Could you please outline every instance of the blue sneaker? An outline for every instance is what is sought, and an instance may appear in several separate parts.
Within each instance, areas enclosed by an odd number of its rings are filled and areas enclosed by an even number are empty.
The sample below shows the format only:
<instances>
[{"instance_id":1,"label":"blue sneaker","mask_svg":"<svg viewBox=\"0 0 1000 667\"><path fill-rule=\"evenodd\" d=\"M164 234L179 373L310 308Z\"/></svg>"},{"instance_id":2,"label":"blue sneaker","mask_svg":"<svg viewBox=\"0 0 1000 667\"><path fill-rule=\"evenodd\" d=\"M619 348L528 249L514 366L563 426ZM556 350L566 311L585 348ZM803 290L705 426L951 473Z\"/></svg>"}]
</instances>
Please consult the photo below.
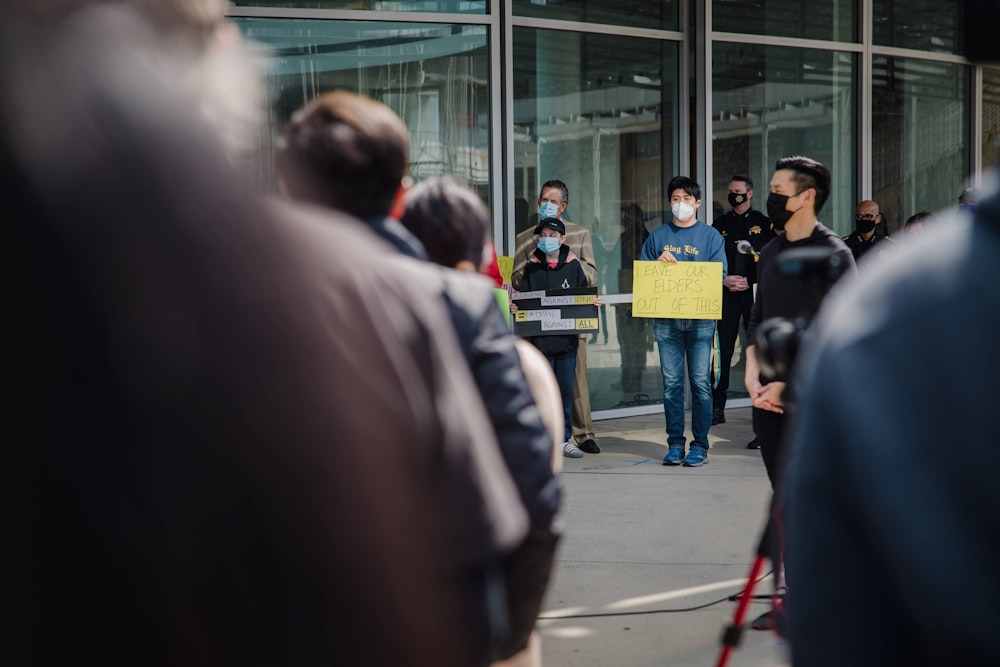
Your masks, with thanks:
<instances>
[{"instance_id":1,"label":"blue sneaker","mask_svg":"<svg viewBox=\"0 0 1000 667\"><path fill-rule=\"evenodd\" d=\"M689 452L682 462L685 467L698 467L707 463L707 449L702 447L692 446Z\"/></svg>"},{"instance_id":2,"label":"blue sneaker","mask_svg":"<svg viewBox=\"0 0 1000 667\"><path fill-rule=\"evenodd\" d=\"M670 447L668 452L663 460L662 465L667 466L675 466L680 465L682 460L684 457L684 447Z\"/></svg>"}]
</instances>

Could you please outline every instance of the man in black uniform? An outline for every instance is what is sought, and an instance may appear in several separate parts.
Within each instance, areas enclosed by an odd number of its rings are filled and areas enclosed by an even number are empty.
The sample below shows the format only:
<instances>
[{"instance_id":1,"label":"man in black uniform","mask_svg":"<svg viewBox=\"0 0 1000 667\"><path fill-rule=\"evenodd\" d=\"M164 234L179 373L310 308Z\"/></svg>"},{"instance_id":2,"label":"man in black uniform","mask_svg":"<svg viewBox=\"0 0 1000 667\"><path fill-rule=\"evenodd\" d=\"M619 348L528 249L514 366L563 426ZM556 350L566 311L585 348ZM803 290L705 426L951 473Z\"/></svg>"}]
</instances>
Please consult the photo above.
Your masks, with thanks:
<instances>
[{"instance_id":1,"label":"man in black uniform","mask_svg":"<svg viewBox=\"0 0 1000 667\"><path fill-rule=\"evenodd\" d=\"M753 196L753 180L748 176L734 175L729 186L728 199L731 209L714 221L713 226L724 237L729 273L724 281L722 317L718 324L721 370L718 382L713 392L713 406L712 425L725 423L725 408L729 385L731 364L741 319L745 329L749 320L754 298L753 287L756 281L756 262L754 257L740 254L736 246L739 241L747 239L758 253L767 241L774 237L770 222L766 216L750 207ZM747 447L756 448L757 437Z\"/></svg>"},{"instance_id":2,"label":"man in black uniform","mask_svg":"<svg viewBox=\"0 0 1000 667\"><path fill-rule=\"evenodd\" d=\"M851 251L856 263L860 269L866 269L881 258L889 255L895 242L888 234L884 221L884 217L880 212L879 206L875 201L865 200L857 205L855 217L855 230L843 239Z\"/></svg>"}]
</instances>

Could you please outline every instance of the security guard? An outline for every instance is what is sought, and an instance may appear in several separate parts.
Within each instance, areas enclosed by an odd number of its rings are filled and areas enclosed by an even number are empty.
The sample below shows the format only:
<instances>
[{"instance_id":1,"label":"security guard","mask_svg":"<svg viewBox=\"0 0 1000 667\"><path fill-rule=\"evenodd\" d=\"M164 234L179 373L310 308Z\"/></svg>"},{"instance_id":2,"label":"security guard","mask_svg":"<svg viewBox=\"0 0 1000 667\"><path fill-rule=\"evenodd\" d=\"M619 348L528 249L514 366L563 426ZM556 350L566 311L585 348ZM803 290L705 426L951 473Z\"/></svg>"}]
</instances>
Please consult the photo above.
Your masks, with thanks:
<instances>
[{"instance_id":1,"label":"security guard","mask_svg":"<svg viewBox=\"0 0 1000 667\"><path fill-rule=\"evenodd\" d=\"M740 254L735 247L740 240L748 240L757 252L775 235L768 218L760 212L751 208L753 193L753 181L749 176L736 175L731 178L728 191L728 200L731 210L716 219L712 225L725 238L725 251L730 272L724 282L722 317L718 324L721 370L719 381L713 392L713 425L726 422L724 412L729 385L730 369L741 318L745 329L749 320L754 298L753 286L756 281L756 267L754 257ZM747 447L755 449L756 437Z\"/></svg>"},{"instance_id":2,"label":"security guard","mask_svg":"<svg viewBox=\"0 0 1000 667\"><path fill-rule=\"evenodd\" d=\"M855 228L852 233L842 238L850 249L860 271L866 269L879 259L890 254L896 242L888 236L884 223L884 217L880 212L879 206L875 201L866 200L857 205L855 217Z\"/></svg>"}]
</instances>

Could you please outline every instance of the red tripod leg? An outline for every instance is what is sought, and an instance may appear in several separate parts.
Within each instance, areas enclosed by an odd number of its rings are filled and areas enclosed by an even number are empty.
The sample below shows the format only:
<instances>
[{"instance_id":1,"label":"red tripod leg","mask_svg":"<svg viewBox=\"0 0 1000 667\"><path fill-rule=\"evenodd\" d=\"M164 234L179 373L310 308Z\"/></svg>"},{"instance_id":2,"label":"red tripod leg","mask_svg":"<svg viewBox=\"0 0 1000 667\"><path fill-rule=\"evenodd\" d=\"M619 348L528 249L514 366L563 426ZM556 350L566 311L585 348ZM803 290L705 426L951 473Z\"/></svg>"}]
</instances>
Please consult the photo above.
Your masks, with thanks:
<instances>
[{"instance_id":1,"label":"red tripod leg","mask_svg":"<svg viewBox=\"0 0 1000 667\"><path fill-rule=\"evenodd\" d=\"M739 599L734 615L732 624L724 629L722 640L722 647L716 667L725 667L734 647L738 646L744 629L743 625L747 609L752 599L752 591L763 568L764 556L757 555L753 561L745 588Z\"/></svg>"}]
</instances>

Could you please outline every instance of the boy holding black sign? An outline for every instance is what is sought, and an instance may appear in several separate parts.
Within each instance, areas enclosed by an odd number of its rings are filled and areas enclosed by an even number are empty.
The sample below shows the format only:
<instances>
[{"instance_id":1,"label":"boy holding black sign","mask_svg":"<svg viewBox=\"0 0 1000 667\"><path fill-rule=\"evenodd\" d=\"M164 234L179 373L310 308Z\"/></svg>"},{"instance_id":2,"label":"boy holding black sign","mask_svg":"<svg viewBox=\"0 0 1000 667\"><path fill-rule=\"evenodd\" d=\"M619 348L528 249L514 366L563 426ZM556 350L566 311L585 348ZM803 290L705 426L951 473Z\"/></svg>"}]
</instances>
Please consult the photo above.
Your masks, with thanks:
<instances>
[{"instance_id":1,"label":"boy holding black sign","mask_svg":"<svg viewBox=\"0 0 1000 667\"><path fill-rule=\"evenodd\" d=\"M588 287L588 281L580 262L576 257L570 257L570 248L565 243L565 225L559 218L550 217L541 221L535 229L537 236L537 248L532 255L541 261L526 264L519 291L536 291ZM579 337L577 332L564 335L533 336L529 339L547 358L554 372L562 398L565 422L563 452L566 457L579 458L584 454L572 440L572 426L573 386ZM511 313L517 312L517 304L511 303ZM599 297L595 299L595 305L600 306Z\"/></svg>"}]
</instances>

